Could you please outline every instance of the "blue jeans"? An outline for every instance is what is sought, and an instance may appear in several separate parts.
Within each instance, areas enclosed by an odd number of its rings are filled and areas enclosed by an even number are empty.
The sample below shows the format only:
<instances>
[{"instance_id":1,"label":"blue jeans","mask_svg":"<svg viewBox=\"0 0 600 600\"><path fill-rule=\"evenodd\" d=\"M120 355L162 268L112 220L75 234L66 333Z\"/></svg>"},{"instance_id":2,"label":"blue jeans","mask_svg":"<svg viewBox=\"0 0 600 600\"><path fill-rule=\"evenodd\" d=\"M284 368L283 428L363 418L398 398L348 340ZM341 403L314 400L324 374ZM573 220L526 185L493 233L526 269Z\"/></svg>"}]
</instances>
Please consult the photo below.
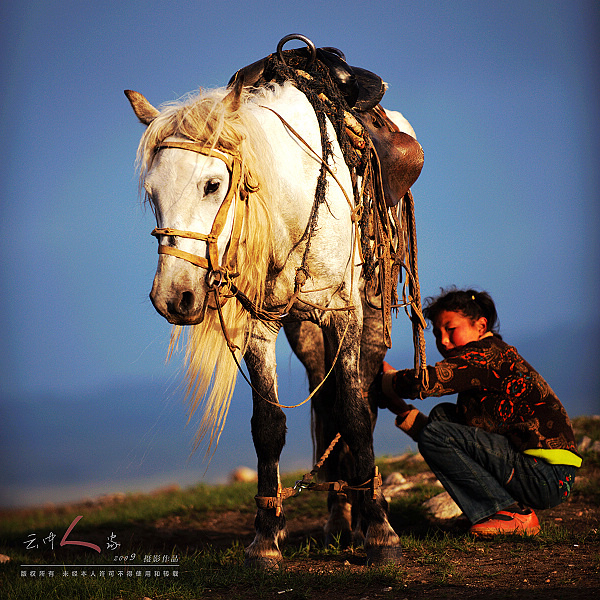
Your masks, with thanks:
<instances>
[{"instance_id":1,"label":"blue jeans","mask_svg":"<svg viewBox=\"0 0 600 600\"><path fill-rule=\"evenodd\" d=\"M432 471L469 520L475 523L498 512L517 502L529 507L541 509L551 508L566 500L570 492L576 470L574 466L552 465L543 460L522 453L516 450L504 436L487 432L482 429L460 424L455 404L443 403L434 407L429 416L429 422L419 434L418 443L419 450Z\"/></svg>"}]
</instances>

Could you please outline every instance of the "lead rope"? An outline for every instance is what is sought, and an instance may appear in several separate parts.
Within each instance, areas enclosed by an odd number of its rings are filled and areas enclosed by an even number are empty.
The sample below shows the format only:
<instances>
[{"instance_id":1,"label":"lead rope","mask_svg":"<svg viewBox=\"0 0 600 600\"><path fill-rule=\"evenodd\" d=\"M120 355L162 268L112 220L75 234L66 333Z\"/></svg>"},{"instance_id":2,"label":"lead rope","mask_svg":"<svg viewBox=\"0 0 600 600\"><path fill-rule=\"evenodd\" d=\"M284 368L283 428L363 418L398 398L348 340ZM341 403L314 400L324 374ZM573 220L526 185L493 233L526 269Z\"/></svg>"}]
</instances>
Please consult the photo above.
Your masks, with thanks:
<instances>
[{"instance_id":1,"label":"lead rope","mask_svg":"<svg viewBox=\"0 0 600 600\"><path fill-rule=\"evenodd\" d=\"M426 347L424 333L426 325L422 312L420 287L418 273L418 252L415 211L413 193L409 190L404 196L403 209L407 223L408 242L407 246L408 266L402 263L406 271L409 294L407 299L404 286L403 289L403 304L406 308L410 305L412 313L407 313L412 322L415 376L423 389L427 389L429 382L426 359ZM296 300L314 308L326 311L353 310L351 305L340 308L332 308L320 306L300 298L301 289L306 277L306 270L303 265L297 271L294 292L282 315L273 316L255 307L248 307L244 301L251 302L231 283L229 288L246 309L250 309L261 320L277 322L287 313ZM265 398L254 387L244 373L235 354L236 346L232 344L228 335L218 300L219 293L217 287L213 286L210 291L213 291L221 325L226 340L239 371L255 392L266 401L282 408L297 408L309 401L323 384L332 372L338 358L349 326L348 322L330 370L321 382L305 400L295 405L281 405ZM261 104L261 108L271 111L293 135L321 162L322 167L326 169L341 189L351 210L354 227L354 234L358 235L358 215L362 206L354 208L341 183L327 164L289 123L278 112ZM353 243L351 262L351 279L354 279L354 257L357 243ZM389 312L395 307L389 302ZM387 296L383 288L382 295ZM383 315L384 323L387 315ZM380 264L380 269L386 266Z\"/></svg>"}]
</instances>

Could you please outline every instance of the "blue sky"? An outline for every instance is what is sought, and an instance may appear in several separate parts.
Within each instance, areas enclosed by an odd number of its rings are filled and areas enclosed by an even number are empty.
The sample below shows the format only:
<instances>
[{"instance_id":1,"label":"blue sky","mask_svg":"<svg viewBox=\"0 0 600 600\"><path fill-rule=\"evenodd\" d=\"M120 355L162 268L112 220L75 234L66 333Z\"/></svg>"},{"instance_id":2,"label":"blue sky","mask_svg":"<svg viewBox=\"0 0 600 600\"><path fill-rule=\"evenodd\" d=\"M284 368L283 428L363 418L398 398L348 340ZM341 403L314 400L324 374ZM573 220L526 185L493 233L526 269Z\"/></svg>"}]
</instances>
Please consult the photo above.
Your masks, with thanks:
<instances>
[{"instance_id":1,"label":"blue sky","mask_svg":"<svg viewBox=\"0 0 600 600\"><path fill-rule=\"evenodd\" d=\"M404 113L415 129L425 152L425 167L415 188L421 284L424 297L449 284L487 289L497 301L503 336L511 343L521 342L544 355L549 372L541 372L560 393L570 413L599 412L597 367L599 222L598 5L592 1L350 1L207 2L195 0L125 2L20 0L2 3L0 44L2 77L0 247L2 254L0 313L3 347L0 360L2 397L18 400L45 394L72 398L101 388L154 380L167 402L178 381L179 360L164 364L170 327L154 310L147 298L157 261L153 216L140 205L134 168L135 149L142 132L122 92L127 88L138 90L157 106L197 88L223 86L238 68L274 51L280 38L291 32L304 33L318 45L342 48L350 63L377 72L390 86L382 104ZM397 319L389 361L403 367L410 359L411 337L403 316ZM570 381L552 381L553 371L565 373L565 362L579 365L573 375L584 394L570 399ZM439 358L428 333L430 361ZM282 362L287 365L290 353L282 347Z\"/></svg>"}]
</instances>

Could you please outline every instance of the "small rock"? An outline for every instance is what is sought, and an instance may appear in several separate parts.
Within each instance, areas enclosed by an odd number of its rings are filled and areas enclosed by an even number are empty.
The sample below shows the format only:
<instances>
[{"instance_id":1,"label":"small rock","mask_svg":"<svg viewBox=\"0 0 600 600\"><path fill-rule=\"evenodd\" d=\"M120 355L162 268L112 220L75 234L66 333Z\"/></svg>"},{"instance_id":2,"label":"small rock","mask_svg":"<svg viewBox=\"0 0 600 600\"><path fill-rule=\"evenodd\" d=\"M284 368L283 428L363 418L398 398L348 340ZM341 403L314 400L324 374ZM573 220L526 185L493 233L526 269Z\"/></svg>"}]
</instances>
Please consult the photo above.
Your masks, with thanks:
<instances>
[{"instance_id":1,"label":"small rock","mask_svg":"<svg viewBox=\"0 0 600 600\"><path fill-rule=\"evenodd\" d=\"M393 473L387 478L382 490L385 498L389 503L393 498L404 495L406 491L414 488L419 485L432 485L440 487L443 487L432 472L424 472L411 476L409 478L405 478L399 473ZM395 483L389 484L388 481L393 475L397 475L405 481L401 483Z\"/></svg>"},{"instance_id":2,"label":"small rock","mask_svg":"<svg viewBox=\"0 0 600 600\"><path fill-rule=\"evenodd\" d=\"M587 436L583 436L581 440L578 445L578 451L583 452L587 451L588 449L592 444L592 440L591 438Z\"/></svg>"},{"instance_id":3,"label":"small rock","mask_svg":"<svg viewBox=\"0 0 600 600\"><path fill-rule=\"evenodd\" d=\"M230 481L235 482L242 482L246 483L250 482L254 482L258 480L258 475L256 471L244 466L240 466L233 471L230 475Z\"/></svg>"},{"instance_id":4,"label":"small rock","mask_svg":"<svg viewBox=\"0 0 600 600\"><path fill-rule=\"evenodd\" d=\"M434 518L441 519L451 519L459 516L463 513L461 510L447 492L443 492L435 496L423 503L423 505L430 513Z\"/></svg>"},{"instance_id":5,"label":"small rock","mask_svg":"<svg viewBox=\"0 0 600 600\"><path fill-rule=\"evenodd\" d=\"M399 472L393 472L384 480L384 485L399 485L404 483L408 480Z\"/></svg>"},{"instance_id":6,"label":"small rock","mask_svg":"<svg viewBox=\"0 0 600 600\"><path fill-rule=\"evenodd\" d=\"M395 497L400 496L407 490L412 489L418 484L412 481L405 481L407 482L396 485L388 485L383 488L383 493L387 500Z\"/></svg>"}]
</instances>

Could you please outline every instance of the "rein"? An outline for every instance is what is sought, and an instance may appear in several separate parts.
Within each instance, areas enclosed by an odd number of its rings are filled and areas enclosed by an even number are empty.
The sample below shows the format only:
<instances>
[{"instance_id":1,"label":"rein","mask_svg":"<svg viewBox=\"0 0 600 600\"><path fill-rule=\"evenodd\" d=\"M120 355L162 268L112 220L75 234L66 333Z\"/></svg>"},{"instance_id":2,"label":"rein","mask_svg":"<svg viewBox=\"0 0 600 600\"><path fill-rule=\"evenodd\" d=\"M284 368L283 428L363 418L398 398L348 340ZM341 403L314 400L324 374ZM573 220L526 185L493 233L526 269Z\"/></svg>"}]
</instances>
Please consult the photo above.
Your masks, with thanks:
<instances>
[{"instance_id":1,"label":"rein","mask_svg":"<svg viewBox=\"0 0 600 600\"><path fill-rule=\"evenodd\" d=\"M327 171L340 188L347 202L351 212L351 220L353 224L355 239L359 238L359 227L358 223L362 212L362 204L354 207L342 184L324 158L319 155L310 145L286 120L281 114L269 107L262 105L258 106L273 113L297 140L303 144L314 158L321 164L321 168ZM299 297L302 285L305 281L308 273L304 263L307 257L308 243L304 255L302 265L297 269L294 292L287 304L283 314L286 314L294 303L297 300L313 308L324 311L333 311L354 310L353 306L349 304L341 308L332 308L320 306ZM352 254L350 258L351 278L351 289L353 286L356 243L353 239ZM335 359L332 367L335 363Z\"/></svg>"}]
</instances>

